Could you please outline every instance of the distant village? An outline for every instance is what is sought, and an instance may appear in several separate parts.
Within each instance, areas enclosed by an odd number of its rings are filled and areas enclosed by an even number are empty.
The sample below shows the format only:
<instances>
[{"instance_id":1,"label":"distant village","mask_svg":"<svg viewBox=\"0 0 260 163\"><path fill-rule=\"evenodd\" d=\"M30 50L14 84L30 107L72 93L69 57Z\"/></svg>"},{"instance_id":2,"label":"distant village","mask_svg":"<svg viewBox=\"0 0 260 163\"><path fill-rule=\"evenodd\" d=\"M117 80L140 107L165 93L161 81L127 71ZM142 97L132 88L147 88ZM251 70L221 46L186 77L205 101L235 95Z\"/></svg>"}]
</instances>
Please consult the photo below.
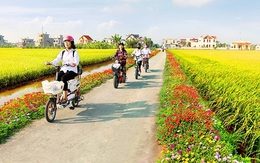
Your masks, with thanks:
<instances>
[{"instance_id":1,"label":"distant village","mask_svg":"<svg viewBox=\"0 0 260 163\"><path fill-rule=\"evenodd\" d=\"M164 39L163 38L161 47L167 49L177 48L186 49L213 49L246 50L260 50L260 45L252 45L251 42L245 41L233 41L230 45L225 43L221 43L218 41L216 36L212 35L207 35L205 36L201 36L197 38L183 38L179 40L177 39ZM21 38L21 41L12 45L19 47L29 47L27 46L36 47L62 47L63 45L63 35L59 35L52 38L48 33L39 33L36 42L34 39L28 38ZM79 44L90 44L96 42L96 40L93 40L91 36L89 35L82 35L79 39L78 37ZM134 40L140 42L144 42L144 38L140 36L138 35L140 34L130 34L126 36L126 38L121 40L127 41L128 40ZM114 42L112 36L109 38L105 38L100 42L104 42L109 44L113 44ZM4 36L0 34L0 46L6 44L8 44L8 41L4 40Z\"/></svg>"},{"instance_id":2,"label":"distant village","mask_svg":"<svg viewBox=\"0 0 260 163\"><path fill-rule=\"evenodd\" d=\"M21 41L17 43L15 43L15 46L20 47L62 47L63 45L63 35L59 35L52 38L48 33L39 33L36 42L34 39L28 38L21 38ZM122 39L121 36L118 35L120 41L124 41L125 42L129 40L133 40L136 42L144 43L147 38L143 37L138 34L128 34L125 39ZM73 38L79 42L78 44L89 44L97 42L96 40L92 39L92 37L88 35L83 35L79 38ZM110 38L105 38L100 42L103 42L109 44L114 44L114 39L112 35ZM4 40L4 36L2 35L0 35L0 45L7 44L8 44L8 40ZM151 41L151 39L149 38L147 39Z\"/></svg>"}]
</instances>

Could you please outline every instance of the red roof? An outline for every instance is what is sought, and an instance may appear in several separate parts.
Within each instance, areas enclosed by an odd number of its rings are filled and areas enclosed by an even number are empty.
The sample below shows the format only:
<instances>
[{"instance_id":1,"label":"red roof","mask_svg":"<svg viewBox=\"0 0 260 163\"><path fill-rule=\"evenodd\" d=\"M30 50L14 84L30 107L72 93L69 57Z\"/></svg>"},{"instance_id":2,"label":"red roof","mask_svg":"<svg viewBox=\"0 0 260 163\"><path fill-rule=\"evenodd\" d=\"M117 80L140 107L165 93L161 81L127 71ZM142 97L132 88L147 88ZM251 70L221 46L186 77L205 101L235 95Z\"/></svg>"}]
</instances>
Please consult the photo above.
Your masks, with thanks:
<instances>
[{"instance_id":1,"label":"red roof","mask_svg":"<svg viewBox=\"0 0 260 163\"><path fill-rule=\"evenodd\" d=\"M93 39L88 35L84 35L80 38L84 38L83 37L87 39L88 40L92 40L93 42Z\"/></svg>"}]
</instances>

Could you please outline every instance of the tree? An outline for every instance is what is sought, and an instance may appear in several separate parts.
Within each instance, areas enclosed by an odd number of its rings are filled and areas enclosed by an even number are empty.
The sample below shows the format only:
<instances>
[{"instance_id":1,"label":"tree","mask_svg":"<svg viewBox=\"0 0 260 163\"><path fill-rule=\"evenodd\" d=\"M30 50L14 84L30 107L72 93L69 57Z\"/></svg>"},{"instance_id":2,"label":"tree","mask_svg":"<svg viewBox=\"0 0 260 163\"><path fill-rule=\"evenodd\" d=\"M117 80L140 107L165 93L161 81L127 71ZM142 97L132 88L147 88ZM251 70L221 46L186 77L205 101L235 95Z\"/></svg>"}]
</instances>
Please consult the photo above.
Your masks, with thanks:
<instances>
[{"instance_id":1,"label":"tree","mask_svg":"<svg viewBox=\"0 0 260 163\"><path fill-rule=\"evenodd\" d=\"M118 35L120 34L116 34L113 36L111 36L113 40L114 45L117 47L117 45L121 42L122 38L123 37Z\"/></svg>"},{"instance_id":2,"label":"tree","mask_svg":"<svg viewBox=\"0 0 260 163\"><path fill-rule=\"evenodd\" d=\"M152 42L151 38L144 37L144 42L147 43L149 47L153 47L153 40Z\"/></svg>"},{"instance_id":3,"label":"tree","mask_svg":"<svg viewBox=\"0 0 260 163\"><path fill-rule=\"evenodd\" d=\"M128 48L135 48L138 42L138 40L132 39L128 39L127 41L126 39L126 44Z\"/></svg>"}]
</instances>

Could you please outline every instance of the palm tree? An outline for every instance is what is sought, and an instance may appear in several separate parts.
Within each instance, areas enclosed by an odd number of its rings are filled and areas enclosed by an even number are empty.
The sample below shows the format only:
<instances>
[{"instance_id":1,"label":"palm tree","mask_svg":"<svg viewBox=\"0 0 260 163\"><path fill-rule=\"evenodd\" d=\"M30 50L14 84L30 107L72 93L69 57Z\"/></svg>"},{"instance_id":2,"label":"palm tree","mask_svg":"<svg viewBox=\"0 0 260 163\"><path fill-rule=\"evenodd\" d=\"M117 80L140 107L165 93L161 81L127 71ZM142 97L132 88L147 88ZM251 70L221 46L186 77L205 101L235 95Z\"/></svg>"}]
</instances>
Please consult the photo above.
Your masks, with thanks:
<instances>
[{"instance_id":1,"label":"palm tree","mask_svg":"<svg viewBox=\"0 0 260 163\"><path fill-rule=\"evenodd\" d=\"M122 36L119 36L119 34L115 34L114 36L111 36L113 40L113 42L115 45L116 47L122 40Z\"/></svg>"}]
</instances>

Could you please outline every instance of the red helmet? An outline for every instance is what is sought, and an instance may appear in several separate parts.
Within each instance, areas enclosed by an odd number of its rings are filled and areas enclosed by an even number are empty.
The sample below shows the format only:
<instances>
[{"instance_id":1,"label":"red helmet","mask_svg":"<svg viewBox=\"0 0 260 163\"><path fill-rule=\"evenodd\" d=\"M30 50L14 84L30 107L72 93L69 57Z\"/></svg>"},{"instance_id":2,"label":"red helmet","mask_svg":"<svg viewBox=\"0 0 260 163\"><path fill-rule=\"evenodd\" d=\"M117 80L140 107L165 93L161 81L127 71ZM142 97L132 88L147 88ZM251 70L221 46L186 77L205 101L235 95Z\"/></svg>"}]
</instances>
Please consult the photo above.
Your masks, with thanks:
<instances>
[{"instance_id":1,"label":"red helmet","mask_svg":"<svg viewBox=\"0 0 260 163\"><path fill-rule=\"evenodd\" d=\"M71 42L75 40L74 39L72 36L68 35L67 35L63 38L63 42L68 40L69 41Z\"/></svg>"}]
</instances>

